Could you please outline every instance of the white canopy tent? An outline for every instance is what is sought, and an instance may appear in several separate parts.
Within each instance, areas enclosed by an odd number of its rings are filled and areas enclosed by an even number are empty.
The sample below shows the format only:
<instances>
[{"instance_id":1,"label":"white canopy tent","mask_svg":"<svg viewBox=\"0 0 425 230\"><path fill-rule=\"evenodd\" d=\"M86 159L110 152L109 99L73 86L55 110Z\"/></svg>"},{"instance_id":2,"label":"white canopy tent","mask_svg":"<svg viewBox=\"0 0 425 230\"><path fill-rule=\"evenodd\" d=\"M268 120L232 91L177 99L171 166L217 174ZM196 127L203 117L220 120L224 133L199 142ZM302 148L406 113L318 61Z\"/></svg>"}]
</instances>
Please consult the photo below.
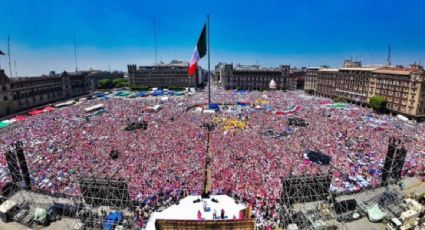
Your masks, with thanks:
<instances>
[{"instance_id":1,"label":"white canopy tent","mask_svg":"<svg viewBox=\"0 0 425 230\"><path fill-rule=\"evenodd\" d=\"M214 195L207 199L202 199L201 196L189 196L180 200L179 205L173 205L166 209L160 212L154 212L151 216L147 224L146 229L149 230L155 230L155 221L158 219L188 220L197 220L197 215L198 211L201 211L201 215L203 219L208 220L213 220L213 214L215 209L218 217L223 208L228 219L233 219L233 216L239 217L239 212L247 207L242 204L236 204L234 199L226 195ZM210 211L203 211L203 201L205 201L210 209ZM194 203L192 202L200 198L201 202ZM212 202L212 198L216 199L219 202Z\"/></svg>"}]
</instances>

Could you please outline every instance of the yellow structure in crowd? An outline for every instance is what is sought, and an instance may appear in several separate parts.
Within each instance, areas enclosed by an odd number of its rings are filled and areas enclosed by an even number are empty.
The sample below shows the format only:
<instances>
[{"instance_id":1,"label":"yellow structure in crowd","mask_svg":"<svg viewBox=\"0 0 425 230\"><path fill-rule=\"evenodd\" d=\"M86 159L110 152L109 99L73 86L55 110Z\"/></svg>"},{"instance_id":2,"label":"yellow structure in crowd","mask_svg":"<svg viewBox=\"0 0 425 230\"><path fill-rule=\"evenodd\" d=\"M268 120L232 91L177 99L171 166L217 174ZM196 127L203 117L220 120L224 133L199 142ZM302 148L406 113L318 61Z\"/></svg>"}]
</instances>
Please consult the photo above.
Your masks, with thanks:
<instances>
[{"instance_id":1,"label":"yellow structure in crowd","mask_svg":"<svg viewBox=\"0 0 425 230\"><path fill-rule=\"evenodd\" d=\"M247 121L234 118L224 118L226 117L219 119L221 118L214 117L212 121L218 125L223 125L223 127L224 131L228 131L236 129L246 129L248 125Z\"/></svg>"}]
</instances>

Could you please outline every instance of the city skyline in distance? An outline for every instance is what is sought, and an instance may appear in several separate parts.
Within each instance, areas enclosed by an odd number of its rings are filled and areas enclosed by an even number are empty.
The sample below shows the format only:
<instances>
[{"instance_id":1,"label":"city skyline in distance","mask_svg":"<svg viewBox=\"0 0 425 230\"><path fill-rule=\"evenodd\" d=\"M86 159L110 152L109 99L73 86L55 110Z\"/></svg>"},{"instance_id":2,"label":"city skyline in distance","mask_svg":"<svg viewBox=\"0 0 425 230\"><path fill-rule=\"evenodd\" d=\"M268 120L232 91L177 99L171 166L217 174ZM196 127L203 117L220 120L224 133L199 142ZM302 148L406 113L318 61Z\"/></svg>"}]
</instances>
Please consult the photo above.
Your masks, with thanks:
<instances>
[{"instance_id":1,"label":"city skyline in distance","mask_svg":"<svg viewBox=\"0 0 425 230\"><path fill-rule=\"evenodd\" d=\"M361 60L366 64L386 64L388 45L391 45L392 63L407 65L425 59L425 32L422 28L425 17L420 10L424 8L425 2L414 0L408 4L392 0L383 2L357 1L329 1L325 2L314 0L297 3L289 1L245 1L241 3L237 1L170 1L158 3L157 1L128 1L124 3L109 1L32 1L19 2L0 0L1 4L5 10L0 17L0 50L7 52L7 35L10 35L12 63L16 60L16 71L12 64L12 73L16 72L20 75L34 75L47 74L51 69L59 72L64 70L71 71L75 70L73 39L74 34L76 39L79 69L126 70L128 64L144 65L155 63L153 23L155 17L157 36L158 60L168 62L173 59L189 61L207 13L211 14L211 57L213 65L221 62L275 66L283 64L300 67L307 66L329 65L335 67L341 66L344 59L351 58ZM8 71L8 60L6 55L0 58L1 67ZM205 68L206 60L199 62Z\"/></svg>"}]
</instances>

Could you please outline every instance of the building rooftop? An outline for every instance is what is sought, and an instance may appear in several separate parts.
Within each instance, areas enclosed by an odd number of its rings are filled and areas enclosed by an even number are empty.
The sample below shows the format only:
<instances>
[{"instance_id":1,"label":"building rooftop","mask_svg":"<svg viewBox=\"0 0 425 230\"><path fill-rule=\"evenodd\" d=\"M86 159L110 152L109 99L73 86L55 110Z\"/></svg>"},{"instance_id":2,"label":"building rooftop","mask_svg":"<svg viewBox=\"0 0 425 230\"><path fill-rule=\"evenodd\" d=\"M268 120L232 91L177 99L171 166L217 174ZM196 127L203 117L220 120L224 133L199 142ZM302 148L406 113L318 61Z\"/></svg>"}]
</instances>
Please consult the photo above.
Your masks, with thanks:
<instances>
[{"instance_id":1,"label":"building rooftop","mask_svg":"<svg viewBox=\"0 0 425 230\"><path fill-rule=\"evenodd\" d=\"M259 65L243 65L239 64L234 66L234 70L238 70L255 71L281 71L281 68L277 67L266 67Z\"/></svg>"},{"instance_id":2,"label":"building rooftop","mask_svg":"<svg viewBox=\"0 0 425 230\"><path fill-rule=\"evenodd\" d=\"M319 68L319 72L337 72L340 70L336 68L321 68L320 70Z\"/></svg>"},{"instance_id":3,"label":"building rooftop","mask_svg":"<svg viewBox=\"0 0 425 230\"><path fill-rule=\"evenodd\" d=\"M60 74L54 74L37 76L22 76L9 78L11 82L31 81L34 81L48 79L55 79L55 78L59 79L61 78L63 73L66 73L64 72ZM84 74L84 72L66 72L69 77L76 77L83 76Z\"/></svg>"},{"instance_id":4,"label":"building rooftop","mask_svg":"<svg viewBox=\"0 0 425 230\"><path fill-rule=\"evenodd\" d=\"M339 70L356 71L373 71L377 69L378 68L372 67L351 67L347 68L342 68Z\"/></svg>"},{"instance_id":5,"label":"building rooftop","mask_svg":"<svg viewBox=\"0 0 425 230\"><path fill-rule=\"evenodd\" d=\"M60 78L60 75L49 76L47 75L43 75L39 76L25 76L15 77L9 78L11 82L18 82L23 81L36 80L49 79L56 78Z\"/></svg>"},{"instance_id":6,"label":"building rooftop","mask_svg":"<svg viewBox=\"0 0 425 230\"><path fill-rule=\"evenodd\" d=\"M185 66L185 67L189 65L189 63L184 61L172 60L172 61L168 63L161 62L157 65L160 66Z\"/></svg>"},{"instance_id":7,"label":"building rooftop","mask_svg":"<svg viewBox=\"0 0 425 230\"><path fill-rule=\"evenodd\" d=\"M380 68L382 69L377 69L372 72L375 73L390 74L397 75L409 75L411 74L411 70L405 69L388 68Z\"/></svg>"},{"instance_id":8,"label":"building rooftop","mask_svg":"<svg viewBox=\"0 0 425 230\"><path fill-rule=\"evenodd\" d=\"M186 67L190 64L187 62L174 60L168 63L160 62L156 65L140 65L139 68L147 68L164 67Z\"/></svg>"},{"instance_id":9,"label":"building rooftop","mask_svg":"<svg viewBox=\"0 0 425 230\"><path fill-rule=\"evenodd\" d=\"M238 64L234 66L234 69L253 70L261 69L265 69L266 68L259 65L244 65Z\"/></svg>"}]
</instances>

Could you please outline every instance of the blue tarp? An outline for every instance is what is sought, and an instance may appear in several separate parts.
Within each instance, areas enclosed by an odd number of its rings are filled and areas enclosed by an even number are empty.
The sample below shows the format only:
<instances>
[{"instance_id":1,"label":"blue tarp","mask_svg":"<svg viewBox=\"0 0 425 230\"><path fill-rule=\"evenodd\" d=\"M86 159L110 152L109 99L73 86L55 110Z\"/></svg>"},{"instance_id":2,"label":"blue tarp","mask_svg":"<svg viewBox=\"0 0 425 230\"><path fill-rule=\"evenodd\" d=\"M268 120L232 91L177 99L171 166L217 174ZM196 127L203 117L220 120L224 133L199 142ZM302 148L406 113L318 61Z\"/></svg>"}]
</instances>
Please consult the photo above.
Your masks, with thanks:
<instances>
[{"instance_id":1,"label":"blue tarp","mask_svg":"<svg viewBox=\"0 0 425 230\"><path fill-rule=\"evenodd\" d=\"M147 92L142 91L138 93L137 96L142 97L146 97L148 95Z\"/></svg>"},{"instance_id":2,"label":"blue tarp","mask_svg":"<svg viewBox=\"0 0 425 230\"><path fill-rule=\"evenodd\" d=\"M175 93L176 96L180 96L184 95L184 93L180 91L179 91Z\"/></svg>"},{"instance_id":3,"label":"blue tarp","mask_svg":"<svg viewBox=\"0 0 425 230\"><path fill-rule=\"evenodd\" d=\"M126 97L131 94L129 92L121 91L117 93L114 95L116 96Z\"/></svg>"},{"instance_id":4,"label":"blue tarp","mask_svg":"<svg viewBox=\"0 0 425 230\"><path fill-rule=\"evenodd\" d=\"M234 90L234 93L241 94L246 94L247 92L247 90L241 90L243 89L239 90Z\"/></svg>"},{"instance_id":5,"label":"blue tarp","mask_svg":"<svg viewBox=\"0 0 425 230\"><path fill-rule=\"evenodd\" d=\"M119 223L122 219L123 218L123 214L120 212L112 212L107 216L105 217L104 224L104 229L107 230L111 230L114 225L115 224Z\"/></svg>"},{"instance_id":6,"label":"blue tarp","mask_svg":"<svg viewBox=\"0 0 425 230\"><path fill-rule=\"evenodd\" d=\"M156 90L158 91L154 91L152 95L155 96L163 96L164 95L164 91L160 90Z\"/></svg>"},{"instance_id":7,"label":"blue tarp","mask_svg":"<svg viewBox=\"0 0 425 230\"><path fill-rule=\"evenodd\" d=\"M168 91L167 95L172 96L174 96L175 92L173 91Z\"/></svg>"},{"instance_id":8,"label":"blue tarp","mask_svg":"<svg viewBox=\"0 0 425 230\"><path fill-rule=\"evenodd\" d=\"M268 105L264 105L263 108L264 110L268 111L272 110L272 107Z\"/></svg>"},{"instance_id":9,"label":"blue tarp","mask_svg":"<svg viewBox=\"0 0 425 230\"><path fill-rule=\"evenodd\" d=\"M248 106L248 103L247 102L237 101L237 105L244 106L242 107Z\"/></svg>"},{"instance_id":10,"label":"blue tarp","mask_svg":"<svg viewBox=\"0 0 425 230\"><path fill-rule=\"evenodd\" d=\"M218 104L216 103L212 103L211 102L210 109L217 111L221 110L220 109Z\"/></svg>"}]
</instances>

